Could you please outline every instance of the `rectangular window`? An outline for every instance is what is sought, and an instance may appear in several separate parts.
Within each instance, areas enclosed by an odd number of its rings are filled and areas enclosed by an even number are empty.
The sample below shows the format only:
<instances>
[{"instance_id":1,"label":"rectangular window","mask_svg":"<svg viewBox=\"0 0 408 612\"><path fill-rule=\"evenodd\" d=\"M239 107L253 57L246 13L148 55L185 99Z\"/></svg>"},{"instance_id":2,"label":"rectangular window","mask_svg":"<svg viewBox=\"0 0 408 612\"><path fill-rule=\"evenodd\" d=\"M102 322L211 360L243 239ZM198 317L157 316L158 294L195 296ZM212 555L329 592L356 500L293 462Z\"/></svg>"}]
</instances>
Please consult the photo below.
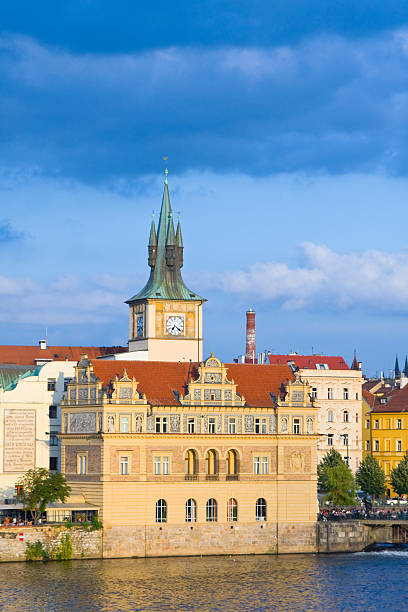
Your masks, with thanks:
<instances>
[{"instance_id":1,"label":"rectangular window","mask_svg":"<svg viewBox=\"0 0 408 612\"><path fill-rule=\"evenodd\" d=\"M266 434L267 432L267 420L266 418L262 418L261 431L262 434Z\"/></svg>"},{"instance_id":2,"label":"rectangular window","mask_svg":"<svg viewBox=\"0 0 408 612\"><path fill-rule=\"evenodd\" d=\"M379 444L379 440L375 440L374 443L374 451L378 452L380 449Z\"/></svg>"},{"instance_id":3,"label":"rectangular window","mask_svg":"<svg viewBox=\"0 0 408 612\"><path fill-rule=\"evenodd\" d=\"M344 388L343 391L343 398L344 400L348 400L349 398L349 392L348 388Z\"/></svg>"},{"instance_id":4,"label":"rectangular window","mask_svg":"<svg viewBox=\"0 0 408 612\"><path fill-rule=\"evenodd\" d=\"M49 464L49 469L52 471L57 471L58 469L58 458L56 457L50 457Z\"/></svg>"},{"instance_id":5,"label":"rectangular window","mask_svg":"<svg viewBox=\"0 0 408 612\"><path fill-rule=\"evenodd\" d=\"M155 417L155 432L158 433L168 433L168 417Z\"/></svg>"},{"instance_id":6,"label":"rectangular window","mask_svg":"<svg viewBox=\"0 0 408 612\"><path fill-rule=\"evenodd\" d=\"M333 446L333 442L334 434L328 434L327 438L329 439L327 441L329 446Z\"/></svg>"},{"instance_id":7,"label":"rectangular window","mask_svg":"<svg viewBox=\"0 0 408 612\"><path fill-rule=\"evenodd\" d=\"M258 434L266 434L267 432L267 419L265 418L255 418L255 433Z\"/></svg>"},{"instance_id":8,"label":"rectangular window","mask_svg":"<svg viewBox=\"0 0 408 612\"><path fill-rule=\"evenodd\" d=\"M49 418L52 419L56 419L57 417L57 407L56 405L53 405L49 406Z\"/></svg>"},{"instance_id":9,"label":"rectangular window","mask_svg":"<svg viewBox=\"0 0 408 612\"><path fill-rule=\"evenodd\" d=\"M366 440L366 451L369 451L370 449L370 441L368 440Z\"/></svg>"},{"instance_id":10,"label":"rectangular window","mask_svg":"<svg viewBox=\"0 0 408 612\"><path fill-rule=\"evenodd\" d=\"M129 417L127 416L121 416L120 419L120 429L121 433L129 433Z\"/></svg>"},{"instance_id":11,"label":"rectangular window","mask_svg":"<svg viewBox=\"0 0 408 612\"><path fill-rule=\"evenodd\" d=\"M124 456L120 457L120 474L123 475L128 475L129 473L129 457L127 456Z\"/></svg>"},{"instance_id":12,"label":"rectangular window","mask_svg":"<svg viewBox=\"0 0 408 612\"><path fill-rule=\"evenodd\" d=\"M402 442L401 440L397 440L397 451L400 452L402 451Z\"/></svg>"},{"instance_id":13,"label":"rectangular window","mask_svg":"<svg viewBox=\"0 0 408 612\"><path fill-rule=\"evenodd\" d=\"M260 434L261 432L261 419L259 418L255 418L255 434Z\"/></svg>"},{"instance_id":14,"label":"rectangular window","mask_svg":"<svg viewBox=\"0 0 408 612\"><path fill-rule=\"evenodd\" d=\"M267 457L262 457L262 474L268 474L269 472L269 458Z\"/></svg>"},{"instance_id":15,"label":"rectangular window","mask_svg":"<svg viewBox=\"0 0 408 612\"><path fill-rule=\"evenodd\" d=\"M235 434L236 432L236 422L235 418L230 418L228 423L229 427L229 434Z\"/></svg>"},{"instance_id":16,"label":"rectangular window","mask_svg":"<svg viewBox=\"0 0 408 612\"><path fill-rule=\"evenodd\" d=\"M168 456L164 456L163 458L162 456L162 472L164 475L168 475L170 472L170 468L169 470L170 465L170 461Z\"/></svg>"},{"instance_id":17,"label":"rectangular window","mask_svg":"<svg viewBox=\"0 0 408 612\"><path fill-rule=\"evenodd\" d=\"M356 392L355 397L356 400L360 399L359 398L359 396L358 392Z\"/></svg>"},{"instance_id":18,"label":"rectangular window","mask_svg":"<svg viewBox=\"0 0 408 612\"><path fill-rule=\"evenodd\" d=\"M358 413L356 413L355 420L356 418L356 423L358 423Z\"/></svg>"},{"instance_id":19,"label":"rectangular window","mask_svg":"<svg viewBox=\"0 0 408 612\"><path fill-rule=\"evenodd\" d=\"M333 399L333 388L328 388L328 399L331 400Z\"/></svg>"},{"instance_id":20,"label":"rectangular window","mask_svg":"<svg viewBox=\"0 0 408 612\"><path fill-rule=\"evenodd\" d=\"M51 433L50 436L50 446L58 446L58 438L56 434L55 433Z\"/></svg>"},{"instance_id":21,"label":"rectangular window","mask_svg":"<svg viewBox=\"0 0 408 612\"><path fill-rule=\"evenodd\" d=\"M293 433L295 434L299 434L301 433L300 428L300 419L298 418L294 418L293 421Z\"/></svg>"},{"instance_id":22,"label":"rectangular window","mask_svg":"<svg viewBox=\"0 0 408 612\"><path fill-rule=\"evenodd\" d=\"M374 420L374 429L379 429L379 420L375 419L377 420Z\"/></svg>"},{"instance_id":23,"label":"rectangular window","mask_svg":"<svg viewBox=\"0 0 408 612\"><path fill-rule=\"evenodd\" d=\"M156 457L158 456L154 457L154 474L156 475L160 475L161 473L161 457Z\"/></svg>"},{"instance_id":24,"label":"rectangular window","mask_svg":"<svg viewBox=\"0 0 408 612\"><path fill-rule=\"evenodd\" d=\"M348 444L348 434L344 434L343 437L343 445L347 446Z\"/></svg>"},{"instance_id":25,"label":"rectangular window","mask_svg":"<svg viewBox=\"0 0 408 612\"><path fill-rule=\"evenodd\" d=\"M216 422L214 417L210 417L208 421L208 430L210 434L215 434L216 428Z\"/></svg>"},{"instance_id":26,"label":"rectangular window","mask_svg":"<svg viewBox=\"0 0 408 612\"><path fill-rule=\"evenodd\" d=\"M64 391L65 393L68 389L68 385L70 381L71 383L71 379L69 378L64 378Z\"/></svg>"},{"instance_id":27,"label":"rectangular window","mask_svg":"<svg viewBox=\"0 0 408 612\"><path fill-rule=\"evenodd\" d=\"M366 422L366 429L370 429L370 419L366 419L365 424Z\"/></svg>"},{"instance_id":28,"label":"rectangular window","mask_svg":"<svg viewBox=\"0 0 408 612\"><path fill-rule=\"evenodd\" d=\"M87 474L87 455L85 454L77 454L77 473L80 474Z\"/></svg>"},{"instance_id":29,"label":"rectangular window","mask_svg":"<svg viewBox=\"0 0 408 612\"><path fill-rule=\"evenodd\" d=\"M312 387L311 390L311 398L313 399L317 399L317 389L316 387Z\"/></svg>"},{"instance_id":30,"label":"rectangular window","mask_svg":"<svg viewBox=\"0 0 408 612\"><path fill-rule=\"evenodd\" d=\"M47 382L47 390L50 391L55 391L56 387L56 379L54 378L49 378Z\"/></svg>"},{"instance_id":31,"label":"rectangular window","mask_svg":"<svg viewBox=\"0 0 408 612\"><path fill-rule=\"evenodd\" d=\"M190 434L194 434L195 432L195 418L188 418L187 427L188 425L188 433Z\"/></svg>"},{"instance_id":32,"label":"rectangular window","mask_svg":"<svg viewBox=\"0 0 408 612\"><path fill-rule=\"evenodd\" d=\"M397 419L397 429L402 429L402 421L401 419Z\"/></svg>"},{"instance_id":33,"label":"rectangular window","mask_svg":"<svg viewBox=\"0 0 408 612\"><path fill-rule=\"evenodd\" d=\"M260 457L254 457L254 474L260 474Z\"/></svg>"}]
</instances>

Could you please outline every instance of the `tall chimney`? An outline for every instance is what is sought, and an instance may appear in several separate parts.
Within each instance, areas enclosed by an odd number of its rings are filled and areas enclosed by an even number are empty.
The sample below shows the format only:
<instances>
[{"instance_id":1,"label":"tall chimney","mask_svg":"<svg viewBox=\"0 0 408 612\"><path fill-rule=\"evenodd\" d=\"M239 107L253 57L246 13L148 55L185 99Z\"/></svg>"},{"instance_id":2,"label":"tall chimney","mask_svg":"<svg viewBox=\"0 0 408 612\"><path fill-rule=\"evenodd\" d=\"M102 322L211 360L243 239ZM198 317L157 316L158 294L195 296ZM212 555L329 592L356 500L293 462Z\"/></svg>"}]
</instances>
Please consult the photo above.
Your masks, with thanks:
<instances>
[{"instance_id":1,"label":"tall chimney","mask_svg":"<svg viewBox=\"0 0 408 612\"><path fill-rule=\"evenodd\" d=\"M246 313L246 348L245 363L257 363L255 344L255 310L249 309Z\"/></svg>"}]
</instances>

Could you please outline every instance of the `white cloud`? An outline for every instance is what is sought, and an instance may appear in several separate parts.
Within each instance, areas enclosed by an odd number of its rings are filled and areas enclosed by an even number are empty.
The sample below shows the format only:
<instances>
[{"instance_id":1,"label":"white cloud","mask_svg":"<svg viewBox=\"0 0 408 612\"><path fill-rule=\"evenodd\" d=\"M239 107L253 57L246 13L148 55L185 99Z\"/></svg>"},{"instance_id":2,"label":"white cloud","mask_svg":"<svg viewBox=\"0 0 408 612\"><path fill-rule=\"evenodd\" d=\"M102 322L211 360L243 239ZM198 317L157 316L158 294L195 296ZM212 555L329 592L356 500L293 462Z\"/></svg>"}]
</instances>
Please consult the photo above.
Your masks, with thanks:
<instances>
[{"instance_id":1,"label":"white cloud","mask_svg":"<svg viewBox=\"0 0 408 612\"><path fill-rule=\"evenodd\" d=\"M395 312L408 311L408 253L387 253L375 250L342 254L334 252L326 246L306 242L301 245L301 264L296 267L291 267L285 263L271 262L261 262L251 265L248 270L241 270L218 276L217 285L223 291L252 296L271 302L280 302L285 309L319 308L330 308L336 310L342 310L354 307L362 307L381 312Z\"/></svg>"}]
</instances>

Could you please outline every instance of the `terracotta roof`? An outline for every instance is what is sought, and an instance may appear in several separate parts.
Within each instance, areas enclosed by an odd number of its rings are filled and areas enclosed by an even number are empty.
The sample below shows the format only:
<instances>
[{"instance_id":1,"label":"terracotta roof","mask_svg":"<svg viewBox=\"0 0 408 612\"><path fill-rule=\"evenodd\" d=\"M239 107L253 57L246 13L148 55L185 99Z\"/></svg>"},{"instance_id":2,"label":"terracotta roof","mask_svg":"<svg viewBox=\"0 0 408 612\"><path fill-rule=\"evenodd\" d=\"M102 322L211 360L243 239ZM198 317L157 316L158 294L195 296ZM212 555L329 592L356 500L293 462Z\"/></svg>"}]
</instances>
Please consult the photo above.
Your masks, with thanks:
<instances>
[{"instance_id":1,"label":"terracotta roof","mask_svg":"<svg viewBox=\"0 0 408 612\"><path fill-rule=\"evenodd\" d=\"M298 369L317 369L316 364L325 364L329 367L321 369L340 370L350 370L344 359L340 356L310 355L312 356L294 354L282 355L268 354L270 364L285 364L292 361Z\"/></svg>"},{"instance_id":2,"label":"terracotta roof","mask_svg":"<svg viewBox=\"0 0 408 612\"><path fill-rule=\"evenodd\" d=\"M41 349L37 346L0 345L0 364L36 365L36 360L59 360L78 361L83 354L87 354L89 358L95 359L95 358L114 353L127 352L127 348L118 346L112 347L98 347L58 346L49 346L45 349Z\"/></svg>"},{"instance_id":3,"label":"terracotta roof","mask_svg":"<svg viewBox=\"0 0 408 612\"><path fill-rule=\"evenodd\" d=\"M371 408L374 406L375 400L375 396L371 393L365 389L363 387L362 392L362 394L363 398L366 402Z\"/></svg>"},{"instance_id":4,"label":"terracotta roof","mask_svg":"<svg viewBox=\"0 0 408 612\"><path fill-rule=\"evenodd\" d=\"M373 412L377 413L384 412L408 412L408 385L401 389L394 389L391 399L390 398L386 404L381 404L380 402L382 398L377 396L374 407Z\"/></svg>"},{"instance_id":5,"label":"terracotta roof","mask_svg":"<svg viewBox=\"0 0 408 612\"><path fill-rule=\"evenodd\" d=\"M188 377L191 382L198 376L198 363L189 364L184 362L120 361L95 360L93 363L95 375L106 385L117 376L122 377L125 368L129 377L134 377L139 384L138 389L145 394L150 404L155 405L179 405L175 393L175 391L185 396ZM268 367L264 365L232 364L226 364L228 379L237 383L237 390L240 395L244 395L247 405L255 407L272 407L274 403L270 395L271 392L278 396L281 384L295 379L291 369L286 365Z\"/></svg>"}]
</instances>

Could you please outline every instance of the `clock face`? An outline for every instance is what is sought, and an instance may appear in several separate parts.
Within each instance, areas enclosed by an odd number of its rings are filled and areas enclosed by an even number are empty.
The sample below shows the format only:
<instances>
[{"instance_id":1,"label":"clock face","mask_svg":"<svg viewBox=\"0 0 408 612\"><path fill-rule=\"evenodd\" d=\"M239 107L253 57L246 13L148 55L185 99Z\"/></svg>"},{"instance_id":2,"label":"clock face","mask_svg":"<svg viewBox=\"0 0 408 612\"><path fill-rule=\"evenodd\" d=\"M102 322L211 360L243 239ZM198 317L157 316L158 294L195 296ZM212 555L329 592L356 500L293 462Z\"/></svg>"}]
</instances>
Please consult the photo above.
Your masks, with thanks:
<instances>
[{"instance_id":1,"label":"clock face","mask_svg":"<svg viewBox=\"0 0 408 612\"><path fill-rule=\"evenodd\" d=\"M166 322L166 327L167 333L176 336L181 334L184 330L184 317L178 316L169 316Z\"/></svg>"},{"instance_id":2,"label":"clock face","mask_svg":"<svg viewBox=\"0 0 408 612\"><path fill-rule=\"evenodd\" d=\"M138 316L137 314L137 336L139 337L143 337L144 329L144 327L143 314L139 314Z\"/></svg>"}]
</instances>

